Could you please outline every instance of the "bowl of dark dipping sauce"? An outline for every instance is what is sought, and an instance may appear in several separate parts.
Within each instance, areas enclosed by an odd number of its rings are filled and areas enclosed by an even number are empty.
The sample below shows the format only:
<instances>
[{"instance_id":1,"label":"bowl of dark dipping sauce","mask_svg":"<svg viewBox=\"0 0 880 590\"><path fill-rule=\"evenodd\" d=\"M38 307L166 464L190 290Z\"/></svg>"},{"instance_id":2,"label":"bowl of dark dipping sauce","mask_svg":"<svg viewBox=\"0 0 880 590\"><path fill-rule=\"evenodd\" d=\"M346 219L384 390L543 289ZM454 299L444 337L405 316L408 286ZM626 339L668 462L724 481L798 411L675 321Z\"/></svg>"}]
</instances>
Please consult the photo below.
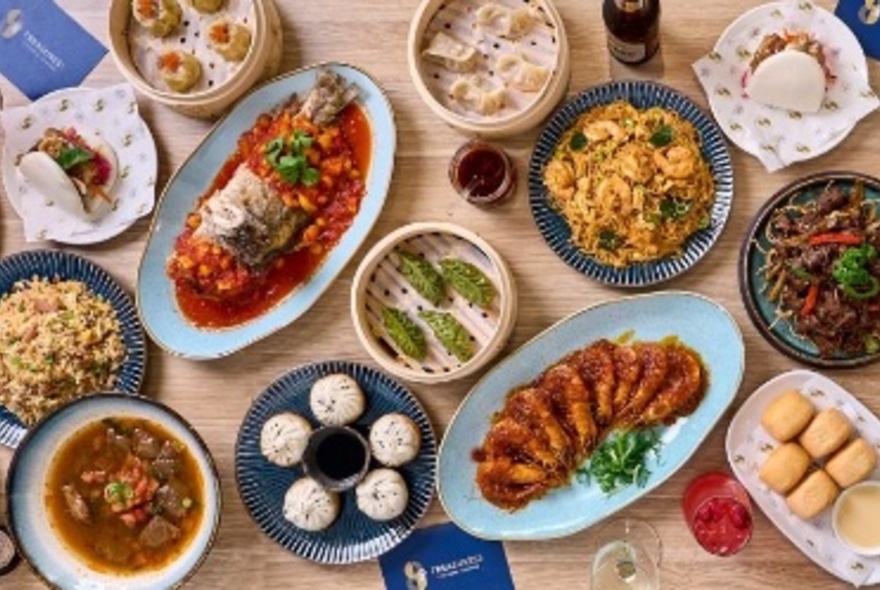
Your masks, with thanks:
<instances>
[{"instance_id":1,"label":"bowl of dark dipping sauce","mask_svg":"<svg viewBox=\"0 0 880 590\"><path fill-rule=\"evenodd\" d=\"M357 485L367 472L370 461L370 452L368 443L360 433L352 428L344 426L331 426L321 428L312 433L303 456L303 466L307 475L313 478L324 488L333 491L342 491L350 489Z\"/></svg>"},{"instance_id":2,"label":"bowl of dark dipping sauce","mask_svg":"<svg viewBox=\"0 0 880 590\"><path fill-rule=\"evenodd\" d=\"M516 170L509 156L501 148L474 138L462 145L453 156L449 169L449 180L458 193L470 203L482 207L489 207L497 205L505 201L513 194L516 184Z\"/></svg>"}]
</instances>

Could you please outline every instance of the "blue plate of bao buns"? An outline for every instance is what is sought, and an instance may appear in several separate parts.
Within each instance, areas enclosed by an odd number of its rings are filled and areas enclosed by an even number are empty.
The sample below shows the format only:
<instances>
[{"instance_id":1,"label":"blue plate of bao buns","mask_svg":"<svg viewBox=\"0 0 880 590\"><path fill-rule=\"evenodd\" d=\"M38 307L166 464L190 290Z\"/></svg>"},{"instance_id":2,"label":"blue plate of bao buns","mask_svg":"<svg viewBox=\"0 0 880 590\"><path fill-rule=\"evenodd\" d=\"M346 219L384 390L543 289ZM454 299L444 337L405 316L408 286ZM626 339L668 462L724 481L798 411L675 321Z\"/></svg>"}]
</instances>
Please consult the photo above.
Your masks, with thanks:
<instances>
[{"instance_id":1,"label":"blue plate of bao buns","mask_svg":"<svg viewBox=\"0 0 880 590\"><path fill-rule=\"evenodd\" d=\"M377 370L347 361L325 361L298 367L277 379L257 397L243 420L236 446L236 478L241 499L253 519L268 536L294 554L324 564L348 564L372 559L390 550L407 537L430 506L435 485L436 441L430 421L418 400L406 388ZM340 432L346 435L342 443L354 441L354 448L330 447L323 460L342 461L361 452L362 465L342 480L327 477L333 471L320 463L323 443Z\"/></svg>"},{"instance_id":2,"label":"blue plate of bao buns","mask_svg":"<svg viewBox=\"0 0 880 590\"><path fill-rule=\"evenodd\" d=\"M832 519L832 506L842 492L864 481L880 481L880 420L852 394L827 377L809 370L794 370L775 377L757 389L743 404L730 424L726 444L728 459L735 474L746 488L754 501L774 524L803 552L831 574L856 586L880 583L880 558L859 555L835 535Z\"/></svg>"}]
</instances>

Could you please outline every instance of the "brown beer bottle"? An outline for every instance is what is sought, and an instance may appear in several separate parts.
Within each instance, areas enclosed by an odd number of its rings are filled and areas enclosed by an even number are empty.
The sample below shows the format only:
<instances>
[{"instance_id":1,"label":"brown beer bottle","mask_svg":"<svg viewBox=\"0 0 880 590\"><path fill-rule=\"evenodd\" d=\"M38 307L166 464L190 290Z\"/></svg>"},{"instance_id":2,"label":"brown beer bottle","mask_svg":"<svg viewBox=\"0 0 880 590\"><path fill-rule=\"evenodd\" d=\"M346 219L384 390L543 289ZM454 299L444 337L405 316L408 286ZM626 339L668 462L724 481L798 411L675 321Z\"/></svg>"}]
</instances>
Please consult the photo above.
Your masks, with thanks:
<instances>
[{"instance_id":1,"label":"brown beer bottle","mask_svg":"<svg viewBox=\"0 0 880 590\"><path fill-rule=\"evenodd\" d=\"M606 27L608 48L611 55L620 62L631 65L641 64L649 60L659 50L660 40L659 32L660 4L659 0L604 0L603 9L603 16Z\"/></svg>"}]
</instances>

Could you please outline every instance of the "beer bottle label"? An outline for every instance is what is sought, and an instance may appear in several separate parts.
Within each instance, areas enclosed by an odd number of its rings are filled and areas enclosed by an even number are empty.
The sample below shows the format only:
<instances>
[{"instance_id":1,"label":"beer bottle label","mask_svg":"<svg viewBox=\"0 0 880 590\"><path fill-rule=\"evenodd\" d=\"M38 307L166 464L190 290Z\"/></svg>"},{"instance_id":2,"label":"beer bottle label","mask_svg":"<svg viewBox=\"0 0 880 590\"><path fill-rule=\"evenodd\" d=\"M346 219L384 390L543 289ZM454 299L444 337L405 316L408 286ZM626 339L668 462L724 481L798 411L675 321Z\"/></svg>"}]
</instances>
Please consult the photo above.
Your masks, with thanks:
<instances>
[{"instance_id":1,"label":"beer bottle label","mask_svg":"<svg viewBox=\"0 0 880 590\"><path fill-rule=\"evenodd\" d=\"M617 59L622 62L629 63L641 62L647 55L647 48L645 43L633 43L624 41L615 36L609 31L607 31L607 39L609 52Z\"/></svg>"}]
</instances>

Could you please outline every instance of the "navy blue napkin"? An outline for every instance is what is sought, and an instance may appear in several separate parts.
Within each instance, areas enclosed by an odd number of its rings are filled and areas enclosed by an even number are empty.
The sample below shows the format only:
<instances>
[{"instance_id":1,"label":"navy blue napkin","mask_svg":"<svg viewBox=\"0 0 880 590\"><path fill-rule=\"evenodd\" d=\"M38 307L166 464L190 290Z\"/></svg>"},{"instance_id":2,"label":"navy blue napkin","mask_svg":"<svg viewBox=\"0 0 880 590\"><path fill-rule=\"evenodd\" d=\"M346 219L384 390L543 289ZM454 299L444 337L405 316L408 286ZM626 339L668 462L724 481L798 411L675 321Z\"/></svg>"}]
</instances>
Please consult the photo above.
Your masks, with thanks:
<instances>
[{"instance_id":1,"label":"navy blue napkin","mask_svg":"<svg viewBox=\"0 0 880 590\"><path fill-rule=\"evenodd\" d=\"M30 99L34 100L57 89L78 86L108 51L104 46L51 0L0 0L0 72Z\"/></svg>"},{"instance_id":2,"label":"navy blue napkin","mask_svg":"<svg viewBox=\"0 0 880 590\"><path fill-rule=\"evenodd\" d=\"M468 534L450 522L417 530L399 546L378 559L387 590L488 590L515 590L503 546L500 542L480 540Z\"/></svg>"},{"instance_id":3,"label":"navy blue napkin","mask_svg":"<svg viewBox=\"0 0 880 590\"><path fill-rule=\"evenodd\" d=\"M840 0L835 10L836 16L842 20L854 33L865 51L866 55L874 59L880 60L880 0Z\"/></svg>"}]
</instances>

